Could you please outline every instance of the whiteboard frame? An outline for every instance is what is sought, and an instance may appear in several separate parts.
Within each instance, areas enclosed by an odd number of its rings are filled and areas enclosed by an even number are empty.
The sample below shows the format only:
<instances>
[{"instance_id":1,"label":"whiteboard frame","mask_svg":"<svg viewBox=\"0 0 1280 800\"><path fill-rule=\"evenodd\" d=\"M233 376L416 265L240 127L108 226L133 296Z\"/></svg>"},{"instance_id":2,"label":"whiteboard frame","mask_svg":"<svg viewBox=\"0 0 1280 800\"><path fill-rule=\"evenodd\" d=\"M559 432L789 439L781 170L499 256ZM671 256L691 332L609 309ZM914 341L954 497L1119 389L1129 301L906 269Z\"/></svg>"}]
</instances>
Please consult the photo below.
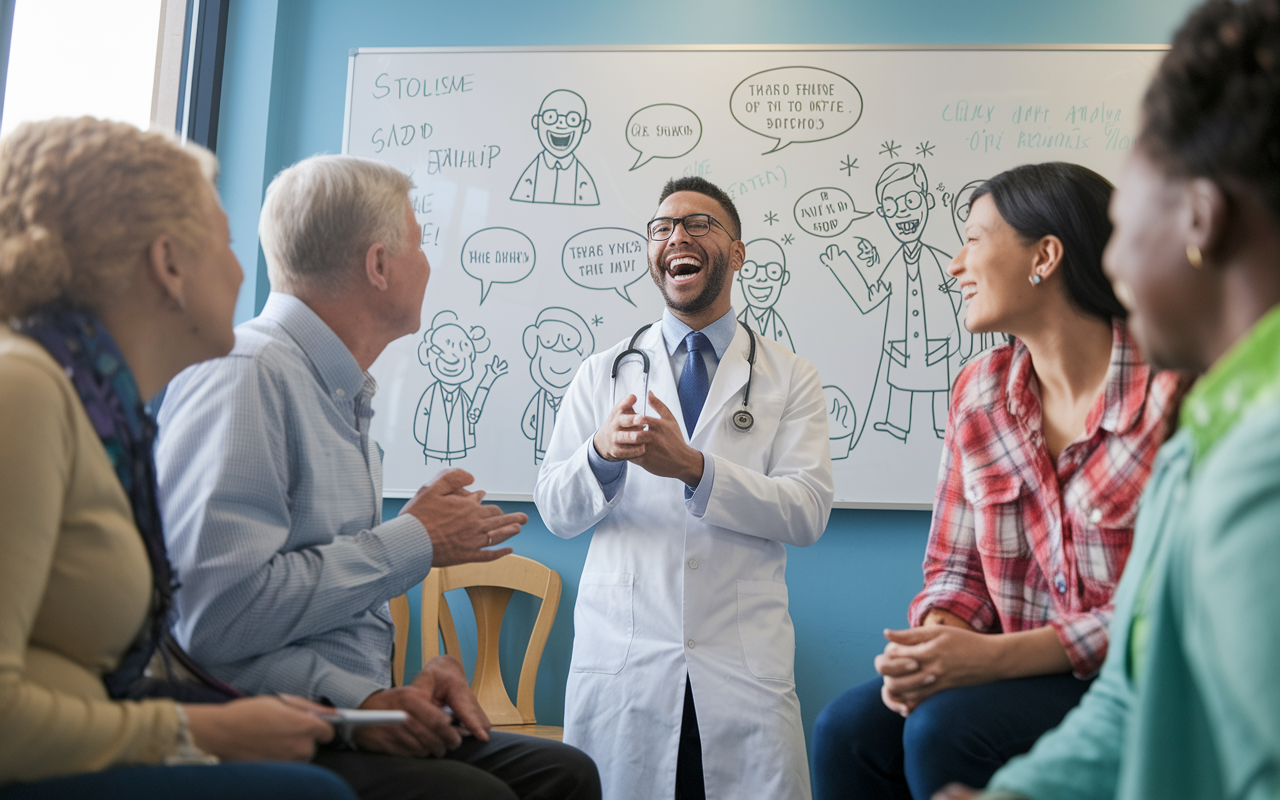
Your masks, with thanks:
<instances>
[{"instance_id":1,"label":"whiteboard frame","mask_svg":"<svg viewBox=\"0 0 1280 800\"><path fill-rule=\"evenodd\" d=\"M958 52L987 51L1023 51L1156 52L1170 50L1170 45L1162 44L841 44L785 45L781 44L710 44L702 45L590 45L387 47L354 47L349 49L347 82L343 122L342 153L349 153L350 121L355 72L355 60L358 55L405 53L450 53L643 52L774 52L909 51ZM848 501L835 501L833 509L932 511L933 503L883 503ZM486 499L499 502L534 502L531 494L486 493Z\"/></svg>"}]
</instances>

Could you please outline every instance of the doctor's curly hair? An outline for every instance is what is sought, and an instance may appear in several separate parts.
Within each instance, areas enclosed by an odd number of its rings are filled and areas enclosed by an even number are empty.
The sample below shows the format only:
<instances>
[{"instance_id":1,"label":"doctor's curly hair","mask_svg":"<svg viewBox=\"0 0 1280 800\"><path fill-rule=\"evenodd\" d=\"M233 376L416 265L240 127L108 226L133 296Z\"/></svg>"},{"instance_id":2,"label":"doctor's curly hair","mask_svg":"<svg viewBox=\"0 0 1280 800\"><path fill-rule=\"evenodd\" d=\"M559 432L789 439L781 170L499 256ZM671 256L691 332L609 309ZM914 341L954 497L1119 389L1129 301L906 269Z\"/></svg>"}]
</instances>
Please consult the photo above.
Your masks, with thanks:
<instances>
[{"instance_id":1,"label":"doctor's curly hair","mask_svg":"<svg viewBox=\"0 0 1280 800\"><path fill-rule=\"evenodd\" d=\"M82 117L22 123L0 143L0 319L18 318L41 306L56 302L95 310L125 291L149 244L162 235L170 235L178 246L196 249L208 234L207 200L217 167L213 154L195 145L181 146L171 134L145 132L125 123Z\"/></svg>"}]
</instances>

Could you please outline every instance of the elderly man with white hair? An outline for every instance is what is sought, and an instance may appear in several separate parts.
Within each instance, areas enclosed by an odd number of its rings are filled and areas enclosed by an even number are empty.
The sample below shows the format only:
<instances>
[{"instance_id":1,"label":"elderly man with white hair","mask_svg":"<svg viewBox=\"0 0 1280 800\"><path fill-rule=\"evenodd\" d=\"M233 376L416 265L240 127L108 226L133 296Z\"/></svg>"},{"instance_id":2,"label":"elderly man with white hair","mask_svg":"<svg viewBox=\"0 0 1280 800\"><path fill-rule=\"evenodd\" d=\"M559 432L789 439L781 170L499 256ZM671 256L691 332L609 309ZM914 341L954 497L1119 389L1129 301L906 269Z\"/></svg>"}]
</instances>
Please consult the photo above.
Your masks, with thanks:
<instances>
[{"instance_id":1,"label":"elderly man with white hair","mask_svg":"<svg viewBox=\"0 0 1280 800\"><path fill-rule=\"evenodd\" d=\"M270 184L263 206L259 232L273 290L260 316L236 328L236 346L229 356L186 370L171 384L162 409L156 455L161 509L169 551L182 584L176 596L176 637L214 676L247 693L293 693L340 707L404 710L408 722L358 728L342 748L320 752L315 761L336 771L365 798L600 798L599 778L590 759L567 745L491 731L456 659L434 658L408 686L391 686L393 629L386 602L418 583L433 566L495 559L512 551L501 546L528 518L480 503L484 493L466 490L473 477L460 469L446 470L420 489L394 520L382 521L381 450L368 434L376 383L366 370L392 340L417 331L429 271L409 196L411 180L387 164L345 156L315 156L285 170Z\"/></svg>"}]
</instances>

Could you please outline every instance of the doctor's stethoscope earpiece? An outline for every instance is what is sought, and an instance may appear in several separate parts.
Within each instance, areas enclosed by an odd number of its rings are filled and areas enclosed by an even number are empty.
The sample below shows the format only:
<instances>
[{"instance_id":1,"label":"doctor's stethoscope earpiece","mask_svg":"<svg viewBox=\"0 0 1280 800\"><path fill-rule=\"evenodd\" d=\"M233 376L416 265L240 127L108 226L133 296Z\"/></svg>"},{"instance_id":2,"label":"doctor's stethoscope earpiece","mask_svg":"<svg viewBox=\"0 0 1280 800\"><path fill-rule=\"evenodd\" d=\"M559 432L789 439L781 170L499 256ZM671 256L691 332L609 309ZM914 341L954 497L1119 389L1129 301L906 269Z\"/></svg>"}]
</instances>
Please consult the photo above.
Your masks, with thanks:
<instances>
[{"instance_id":1,"label":"doctor's stethoscope earpiece","mask_svg":"<svg viewBox=\"0 0 1280 800\"><path fill-rule=\"evenodd\" d=\"M744 408L734 413L732 417L732 423L735 428L742 432L746 432L750 430L754 424L754 417L749 411Z\"/></svg>"}]
</instances>

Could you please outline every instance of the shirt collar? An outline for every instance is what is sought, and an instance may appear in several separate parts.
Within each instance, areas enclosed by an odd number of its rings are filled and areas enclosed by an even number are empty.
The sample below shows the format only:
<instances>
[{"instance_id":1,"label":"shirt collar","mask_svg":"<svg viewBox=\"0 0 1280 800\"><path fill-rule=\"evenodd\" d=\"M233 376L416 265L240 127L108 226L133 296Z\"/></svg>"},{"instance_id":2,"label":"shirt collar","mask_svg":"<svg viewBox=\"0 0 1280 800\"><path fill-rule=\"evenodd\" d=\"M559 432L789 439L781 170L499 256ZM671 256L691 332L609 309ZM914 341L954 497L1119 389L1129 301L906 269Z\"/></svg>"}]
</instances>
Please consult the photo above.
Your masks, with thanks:
<instances>
[{"instance_id":1,"label":"shirt collar","mask_svg":"<svg viewBox=\"0 0 1280 800\"><path fill-rule=\"evenodd\" d=\"M1115 434L1123 434L1132 428L1140 419L1145 407L1151 369L1141 359L1136 346L1123 323L1113 320L1113 340L1108 371L1104 380L1104 391L1090 411L1085 424L1084 438L1091 438L1099 428ZM1034 412L1039 414L1039 404L1029 405L1026 400L1034 373L1029 351L1021 341L1017 339L1010 364L1006 392L1008 411L1016 417L1024 417ZM1034 427L1041 426L1038 419Z\"/></svg>"},{"instance_id":2,"label":"shirt collar","mask_svg":"<svg viewBox=\"0 0 1280 800\"><path fill-rule=\"evenodd\" d=\"M732 306L726 314L700 331L708 338L716 355L717 362L721 359L735 336L737 321ZM661 325L662 332L669 355L673 355L693 329L673 315L669 309L664 309Z\"/></svg>"},{"instance_id":3,"label":"shirt collar","mask_svg":"<svg viewBox=\"0 0 1280 800\"><path fill-rule=\"evenodd\" d=\"M1180 414L1180 424L1190 431L1195 450L1195 459L1200 460L1248 413L1258 407L1280 402L1280 312L1280 307L1272 310L1257 323L1249 334L1239 342L1204 375L1187 395Z\"/></svg>"},{"instance_id":4,"label":"shirt collar","mask_svg":"<svg viewBox=\"0 0 1280 800\"><path fill-rule=\"evenodd\" d=\"M556 169L565 170L570 168L576 159L575 155L571 153L563 157L557 158L544 149L542 155L545 167L549 169Z\"/></svg>"},{"instance_id":5,"label":"shirt collar","mask_svg":"<svg viewBox=\"0 0 1280 800\"><path fill-rule=\"evenodd\" d=\"M273 321L281 326L297 343L315 367L327 392L337 400L354 403L359 393L366 388L366 376L347 347L317 314L298 298L279 292L271 292L260 315L261 319ZM369 392L377 388L374 383Z\"/></svg>"}]
</instances>

